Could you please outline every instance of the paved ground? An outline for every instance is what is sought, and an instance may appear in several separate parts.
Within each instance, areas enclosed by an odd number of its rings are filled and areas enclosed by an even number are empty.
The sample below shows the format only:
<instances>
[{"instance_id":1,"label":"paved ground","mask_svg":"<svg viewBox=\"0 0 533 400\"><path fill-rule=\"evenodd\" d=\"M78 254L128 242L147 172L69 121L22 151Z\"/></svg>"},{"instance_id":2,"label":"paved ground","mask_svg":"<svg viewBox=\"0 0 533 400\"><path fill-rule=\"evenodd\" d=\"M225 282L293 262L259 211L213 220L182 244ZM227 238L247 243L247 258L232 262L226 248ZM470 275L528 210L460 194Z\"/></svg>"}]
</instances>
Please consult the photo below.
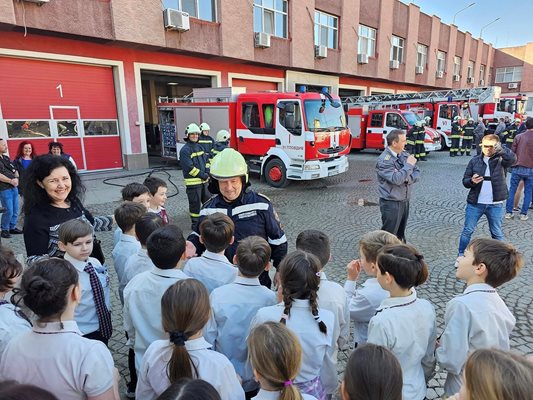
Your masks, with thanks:
<instances>
[{"instance_id":1,"label":"paved ground","mask_svg":"<svg viewBox=\"0 0 533 400\"><path fill-rule=\"evenodd\" d=\"M296 182L283 189L273 189L258 181L257 176L252 176L252 186L271 198L282 221L292 250L297 234L302 230L311 228L320 229L327 233L331 239L333 258L326 269L329 278L342 284L345 279L345 265L352 259L358 257L358 241L361 235L371 230L381 228L374 167L378 153L352 153L350 157L350 171L340 176L311 182ZM463 284L455 279L454 265L459 235L463 224L467 190L462 187L461 180L467 161L466 157L449 158L446 152L430 154L428 162L421 162L422 176L414 191L407 233L407 239L423 253L430 267L430 278L418 291L421 297L432 300L437 312L439 330L443 329L443 319L446 301L463 290ZM531 217L529 221L505 220L504 229L507 238L523 252L526 258L526 266L515 280L502 286L499 291L518 321L511 339L512 347L523 354L533 355L533 329L532 325L533 275L533 213L529 213ZM111 213L119 203L120 187L106 185L101 181L111 174L84 176L88 191L85 204L95 215ZM174 170L156 173L165 180L169 175L179 188L180 193L168 200L168 208L171 222L178 224L188 234L187 201L180 171ZM123 375L127 373L127 362L125 342L121 327L121 311L116 288L116 277L111 269L114 286L113 309L115 332L110 344L118 368ZM428 399L439 398L442 394L443 374L439 372L430 383ZM100 233L104 251L111 264L112 233ZM123 185L136 180L141 182L145 176L125 177L127 172L115 174L120 179L112 179L112 183ZM23 253L22 237L2 241L13 246L18 253ZM476 236L489 236L488 226L483 219L478 226ZM339 357L339 372L341 374L349 352L340 352ZM365 206L358 206L358 199L364 199ZM169 184L169 193L176 192Z\"/></svg>"}]
</instances>

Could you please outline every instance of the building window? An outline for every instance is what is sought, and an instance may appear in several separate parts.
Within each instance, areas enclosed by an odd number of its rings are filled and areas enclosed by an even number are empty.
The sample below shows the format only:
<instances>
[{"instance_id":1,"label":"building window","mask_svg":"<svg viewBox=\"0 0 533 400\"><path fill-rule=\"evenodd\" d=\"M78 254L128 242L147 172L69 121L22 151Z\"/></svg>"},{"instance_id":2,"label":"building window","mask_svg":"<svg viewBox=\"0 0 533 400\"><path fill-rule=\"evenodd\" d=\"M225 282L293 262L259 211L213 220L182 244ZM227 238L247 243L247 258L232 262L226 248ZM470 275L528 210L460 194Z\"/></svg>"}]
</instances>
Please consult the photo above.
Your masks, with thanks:
<instances>
[{"instance_id":1,"label":"building window","mask_svg":"<svg viewBox=\"0 0 533 400\"><path fill-rule=\"evenodd\" d=\"M469 61L468 63L467 70L467 77L468 79L472 79L474 75L474 63L473 61Z\"/></svg>"},{"instance_id":2,"label":"building window","mask_svg":"<svg viewBox=\"0 0 533 400\"><path fill-rule=\"evenodd\" d=\"M254 32L261 32L283 38L287 38L287 0L254 0Z\"/></svg>"},{"instance_id":3,"label":"building window","mask_svg":"<svg viewBox=\"0 0 533 400\"><path fill-rule=\"evenodd\" d=\"M418 43L417 48L417 61L416 66L419 67L425 68L425 67L427 63L427 59L428 47L424 45Z\"/></svg>"},{"instance_id":4,"label":"building window","mask_svg":"<svg viewBox=\"0 0 533 400\"><path fill-rule=\"evenodd\" d=\"M365 54L372 58L375 54L375 48L376 36L377 30L373 28L363 25L359 25L358 38L358 54Z\"/></svg>"},{"instance_id":5,"label":"building window","mask_svg":"<svg viewBox=\"0 0 533 400\"><path fill-rule=\"evenodd\" d=\"M403 60L404 43L404 39L396 36L392 36L391 45L390 61L397 61L401 63Z\"/></svg>"},{"instance_id":6,"label":"building window","mask_svg":"<svg viewBox=\"0 0 533 400\"><path fill-rule=\"evenodd\" d=\"M332 15L319 11L315 10L314 19L314 41L315 45L322 45L335 50L338 46L338 18Z\"/></svg>"},{"instance_id":7,"label":"building window","mask_svg":"<svg viewBox=\"0 0 533 400\"><path fill-rule=\"evenodd\" d=\"M192 17L208 21L216 22L216 0L162 0L164 8L172 8L180 10L188 13Z\"/></svg>"},{"instance_id":8,"label":"building window","mask_svg":"<svg viewBox=\"0 0 533 400\"><path fill-rule=\"evenodd\" d=\"M437 51L437 72L441 72L444 73L446 66L446 53L442 51Z\"/></svg>"},{"instance_id":9,"label":"building window","mask_svg":"<svg viewBox=\"0 0 533 400\"><path fill-rule=\"evenodd\" d=\"M496 71L495 83L517 82L522 80L522 67L506 67L504 68L497 68Z\"/></svg>"},{"instance_id":10,"label":"building window","mask_svg":"<svg viewBox=\"0 0 533 400\"><path fill-rule=\"evenodd\" d=\"M462 61L461 57L455 56L454 59L454 75L459 76L461 75L461 67Z\"/></svg>"},{"instance_id":11,"label":"building window","mask_svg":"<svg viewBox=\"0 0 533 400\"><path fill-rule=\"evenodd\" d=\"M485 77L485 67L486 69L485 65L481 64L480 66L479 77L480 81L483 81L484 83Z\"/></svg>"}]
</instances>

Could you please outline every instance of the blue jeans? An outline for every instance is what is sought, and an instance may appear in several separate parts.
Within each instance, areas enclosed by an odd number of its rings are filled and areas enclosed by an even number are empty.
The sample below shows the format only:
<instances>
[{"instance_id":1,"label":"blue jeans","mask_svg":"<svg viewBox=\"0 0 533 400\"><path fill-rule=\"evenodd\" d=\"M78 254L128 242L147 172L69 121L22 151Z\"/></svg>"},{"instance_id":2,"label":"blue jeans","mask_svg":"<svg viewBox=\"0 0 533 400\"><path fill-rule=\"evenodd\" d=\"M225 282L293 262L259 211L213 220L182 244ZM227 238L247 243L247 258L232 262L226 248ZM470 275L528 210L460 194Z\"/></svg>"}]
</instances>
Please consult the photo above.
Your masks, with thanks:
<instances>
[{"instance_id":1,"label":"blue jeans","mask_svg":"<svg viewBox=\"0 0 533 400\"><path fill-rule=\"evenodd\" d=\"M466 207L465 216L465 222L463 230L460 237L459 244L458 254L462 256L470 241L471 237L474 232L480 218L484 214L487 218L492 238L504 241L504 237L501 226L505 210L503 203L497 204L472 204L468 203Z\"/></svg>"},{"instance_id":2,"label":"blue jeans","mask_svg":"<svg viewBox=\"0 0 533 400\"><path fill-rule=\"evenodd\" d=\"M520 214L527 215L528 209L531 203L533 194L533 168L519 167L515 167L510 171L512 171L510 184L510 191L509 196L506 203L506 213L512 213L514 198L519 183L522 179L524 182L524 196L523 203L521 209Z\"/></svg>"},{"instance_id":3,"label":"blue jeans","mask_svg":"<svg viewBox=\"0 0 533 400\"><path fill-rule=\"evenodd\" d=\"M2 206L7 210L2 214L1 221L1 231L7 231L16 228L18 216L19 208L19 204L18 189L15 187L11 188L0 191L0 198Z\"/></svg>"}]
</instances>

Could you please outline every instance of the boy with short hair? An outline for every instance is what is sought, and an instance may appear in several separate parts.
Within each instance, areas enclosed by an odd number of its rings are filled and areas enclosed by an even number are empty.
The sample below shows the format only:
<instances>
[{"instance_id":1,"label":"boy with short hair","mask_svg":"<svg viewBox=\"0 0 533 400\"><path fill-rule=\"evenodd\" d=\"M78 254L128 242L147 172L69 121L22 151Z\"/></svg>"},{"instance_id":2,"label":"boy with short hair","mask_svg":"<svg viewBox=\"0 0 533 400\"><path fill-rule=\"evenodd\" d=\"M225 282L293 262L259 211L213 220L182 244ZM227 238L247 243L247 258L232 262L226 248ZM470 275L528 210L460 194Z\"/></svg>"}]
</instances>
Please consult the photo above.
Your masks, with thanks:
<instances>
[{"instance_id":1,"label":"boy with short hair","mask_svg":"<svg viewBox=\"0 0 533 400\"><path fill-rule=\"evenodd\" d=\"M135 235L135 225L146 212L145 207L141 204L135 203L131 201L126 201L114 210L114 214L115 220L122 233L120 240L113 248L112 255L114 266L117 274L118 282L122 280L126 263L129 257L137 253L141 246ZM119 292L121 304L123 305L123 301L122 292Z\"/></svg>"},{"instance_id":2,"label":"boy with short hair","mask_svg":"<svg viewBox=\"0 0 533 400\"><path fill-rule=\"evenodd\" d=\"M87 338L100 341L107 345L112 332L109 277L106 267L101 265L97 259L89 256L93 249L93 242L94 238L93 227L80 219L72 219L60 225L58 248L64 252L64 259L70 262L78 271L81 294L80 302L76 308L74 318L83 336Z\"/></svg>"},{"instance_id":3,"label":"boy with short hair","mask_svg":"<svg viewBox=\"0 0 533 400\"><path fill-rule=\"evenodd\" d=\"M167 192L168 188L167 183L163 180L157 177L153 176L149 176L144 180L143 184L150 190L151 196L150 205L147 211L157 214L162 220L164 225L168 224L169 220L167 212L164 206L166 202L167 198Z\"/></svg>"},{"instance_id":4,"label":"boy with short hair","mask_svg":"<svg viewBox=\"0 0 533 400\"><path fill-rule=\"evenodd\" d=\"M227 356L242 379L243 387L246 392L251 392L257 389L257 384L254 380L251 368L247 361L247 350L246 339L251 321L259 309L276 304L276 296L274 292L261 285L258 278L263 271L268 271L270 267L271 249L267 241L259 236L250 236L240 241L233 259L238 268L238 275L232 283L214 289L210 296L210 301L213 312L210 320L205 329L204 338L213 345L215 350Z\"/></svg>"},{"instance_id":5,"label":"boy with short hair","mask_svg":"<svg viewBox=\"0 0 533 400\"><path fill-rule=\"evenodd\" d=\"M148 238L146 245L148 255L154 264L152 269L136 275L127 285L124 290L124 307L123 314L125 330L133 344L135 352L135 365L138 373L142 364L144 353L151 343L157 340L169 339L163 329L161 319L161 297L168 288L179 280L189 278L180 268L185 257L185 250L186 244L181 229L174 225L169 224L154 231Z\"/></svg>"},{"instance_id":6,"label":"boy with short hair","mask_svg":"<svg viewBox=\"0 0 533 400\"><path fill-rule=\"evenodd\" d=\"M197 279L203 283L210 293L216 288L234 281L238 271L228 260L224 254L227 247L233 243L234 239L234 223L228 216L221 213L215 213L203 219L199 226L200 234L200 242L204 244L206 250L201 257L190 258L185 265L184 272L191 277Z\"/></svg>"},{"instance_id":7,"label":"boy with short hair","mask_svg":"<svg viewBox=\"0 0 533 400\"><path fill-rule=\"evenodd\" d=\"M157 229L163 226L163 222L157 214L150 212L146 212L135 225L134 230L135 237L139 244L139 247L135 253L131 253L125 264L123 274L121 279L119 282L119 295L122 299L124 289L134 276L151 269L155 266L149 257L148 258L146 245L149 236Z\"/></svg>"},{"instance_id":8,"label":"boy with short hair","mask_svg":"<svg viewBox=\"0 0 533 400\"><path fill-rule=\"evenodd\" d=\"M325 309L331 311L335 316L335 323L338 324L340 334L338 340L338 348L343 350L348 347L350 332L350 317L348 305L348 299L344 291L342 286L335 282L328 280L323 270L331 258L330 242L328 236L322 231L310 229L302 231L298 236L296 240L296 248L314 255L318 258L321 264L320 279L320 283L318 293L318 304L320 309Z\"/></svg>"},{"instance_id":9,"label":"boy with short hair","mask_svg":"<svg viewBox=\"0 0 533 400\"><path fill-rule=\"evenodd\" d=\"M151 194L149 189L145 185L135 182L127 184L122 190L121 193L123 201L131 201L135 203L143 204L147 211L150 206ZM120 227L115 230L114 235L114 247L119 242L122 231Z\"/></svg>"},{"instance_id":10,"label":"boy with short hair","mask_svg":"<svg viewBox=\"0 0 533 400\"><path fill-rule=\"evenodd\" d=\"M444 388L447 396L459 392L462 381L462 373L468 354L474 350L482 348L494 348L508 351L510 347L509 337L514 327L516 320L499 295L495 288L513 279L524 264L523 256L511 245L494 239L475 239L468 246L463 256L458 256L456 277L466 282L467 287L463 293L449 301L446 307L445 318L445 327L436 351L437 359L441 367L447 371L447 377Z\"/></svg>"}]
</instances>

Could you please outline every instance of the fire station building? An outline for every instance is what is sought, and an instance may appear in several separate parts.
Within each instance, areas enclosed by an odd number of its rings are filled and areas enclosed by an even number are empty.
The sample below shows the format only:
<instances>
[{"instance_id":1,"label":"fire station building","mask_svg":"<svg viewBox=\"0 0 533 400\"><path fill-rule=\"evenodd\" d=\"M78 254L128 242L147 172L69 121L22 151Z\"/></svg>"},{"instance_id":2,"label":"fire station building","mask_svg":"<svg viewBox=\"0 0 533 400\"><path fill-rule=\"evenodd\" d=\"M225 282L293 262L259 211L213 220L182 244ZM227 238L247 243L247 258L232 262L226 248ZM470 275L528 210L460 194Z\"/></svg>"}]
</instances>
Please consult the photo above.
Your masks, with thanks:
<instances>
[{"instance_id":1,"label":"fire station building","mask_svg":"<svg viewBox=\"0 0 533 400\"><path fill-rule=\"evenodd\" d=\"M443 24L438 16L424 14L418 6L394 0L145 0L0 0L0 137L7 139L12 157L21 140L31 140L38 153L45 153L49 141L60 141L67 152L73 156L80 170L132 169L148 167L149 156L161 153L157 100L159 96L187 96L196 88L242 86L247 91L292 91L302 84L312 90L324 87L341 96L407 92L445 88L472 87L491 84L494 80L493 63L496 49L453 25Z\"/></svg>"}]
</instances>

